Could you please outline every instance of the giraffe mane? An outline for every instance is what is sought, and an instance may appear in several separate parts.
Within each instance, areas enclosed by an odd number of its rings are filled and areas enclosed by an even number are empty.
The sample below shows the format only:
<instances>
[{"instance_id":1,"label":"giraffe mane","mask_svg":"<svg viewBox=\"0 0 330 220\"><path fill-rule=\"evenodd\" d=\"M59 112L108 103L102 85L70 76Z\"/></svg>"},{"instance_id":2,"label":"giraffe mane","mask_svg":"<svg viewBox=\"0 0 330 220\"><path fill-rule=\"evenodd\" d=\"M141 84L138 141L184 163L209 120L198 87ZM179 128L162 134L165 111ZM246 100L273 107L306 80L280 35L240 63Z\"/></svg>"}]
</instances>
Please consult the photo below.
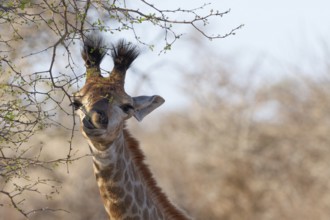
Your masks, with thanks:
<instances>
[{"instance_id":1,"label":"giraffe mane","mask_svg":"<svg viewBox=\"0 0 330 220\"><path fill-rule=\"evenodd\" d=\"M139 142L134 138L126 128L124 128L124 135L128 148L130 152L133 156L133 161L139 172L142 176L142 180L148 185L152 198L153 198L160 204L160 208L168 215L170 219L182 220L186 220L187 216L179 209L171 203L168 198L157 184L149 168L144 161L145 157L142 151L139 146Z\"/></svg>"}]
</instances>

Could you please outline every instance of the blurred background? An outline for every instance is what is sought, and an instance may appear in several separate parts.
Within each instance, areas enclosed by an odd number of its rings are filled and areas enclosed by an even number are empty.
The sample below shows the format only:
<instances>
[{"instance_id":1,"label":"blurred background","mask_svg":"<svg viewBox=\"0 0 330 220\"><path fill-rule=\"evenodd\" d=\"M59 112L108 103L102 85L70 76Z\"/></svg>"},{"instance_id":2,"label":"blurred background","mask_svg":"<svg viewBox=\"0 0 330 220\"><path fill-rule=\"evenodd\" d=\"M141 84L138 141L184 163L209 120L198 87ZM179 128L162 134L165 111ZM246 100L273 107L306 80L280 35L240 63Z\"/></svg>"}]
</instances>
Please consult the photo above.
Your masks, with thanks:
<instances>
[{"instance_id":1,"label":"blurred background","mask_svg":"<svg viewBox=\"0 0 330 220\"><path fill-rule=\"evenodd\" d=\"M142 26L137 31L149 42L153 42L156 49L152 50L140 44L142 54L135 62L127 76L126 90L131 96L159 94L166 99L165 104L139 123L133 119L127 123L132 134L138 139L146 156L146 160L158 183L174 203L181 207L195 219L208 220L271 220L284 219L291 220L330 219L330 213L330 64L329 58L330 50L329 2L324 0L306 1L291 1L231 0L217 1L211 0L211 6L205 10L230 11L225 17L213 20L204 29L206 33L227 33L237 26L244 24L234 35L210 41L192 28L183 25L174 27L184 33L171 49L159 54L160 45L164 37L162 31L156 32L151 28ZM50 162L40 167L35 163L23 172L24 178L18 174L9 180L0 175L1 192L19 191L22 185L28 185L23 194L14 198L23 210L37 210L27 215L31 219L74 219L107 219L96 185L87 143L79 132L79 125L71 132L73 122L68 100L62 98L61 91L56 91L61 104L66 111L46 106L57 114L51 118L57 123L43 128L28 139L28 155ZM12 204L10 198L0 193L0 220L26 219ZM41 62L36 61L45 54L35 54L33 64L22 58L22 53L14 56L21 61L20 65L34 72L49 68L50 56ZM153 1L159 8L191 8L204 3L201 1ZM84 69L79 53L81 44L77 41L71 48L75 57L75 71L83 75ZM125 32L109 36L110 43L124 37L136 43L134 36ZM67 73L60 58L54 64L56 69L63 74ZM111 70L112 63L108 55L102 64L103 70ZM78 90L83 83L84 78L72 86L70 91ZM65 162L57 159L67 157L69 151L75 160ZM21 148L17 147L6 154L14 157ZM31 178L38 181L38 189L34 188ZM32 52L22 50L24 56ZM15 148L3 147L4 151Z\"/></svg>"}]
</instances>

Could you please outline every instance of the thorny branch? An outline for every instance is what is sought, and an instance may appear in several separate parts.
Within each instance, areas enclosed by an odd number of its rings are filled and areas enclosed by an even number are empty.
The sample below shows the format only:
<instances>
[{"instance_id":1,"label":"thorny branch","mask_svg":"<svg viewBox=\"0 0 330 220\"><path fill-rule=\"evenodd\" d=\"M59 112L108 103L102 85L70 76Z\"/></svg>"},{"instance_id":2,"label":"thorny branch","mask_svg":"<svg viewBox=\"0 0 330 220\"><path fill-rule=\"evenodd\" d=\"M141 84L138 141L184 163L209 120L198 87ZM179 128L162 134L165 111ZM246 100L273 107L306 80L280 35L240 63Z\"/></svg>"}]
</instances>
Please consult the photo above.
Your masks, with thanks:
<instances>
[{"instance_id":1,"label":"thorny branch","mask_svg":"<svg viewBox=\"0 0 330 220\"><path fill-rule=\"evenodd\" d=\"M76 129L76 124L73 108L68 106L71 102L71 94L79 88L80 83L84 77L84 69L80 59L78 42L86 32L96 30L113 34L123 31L127 31L140 43L152 49L156 46L146 40L139 32L140 26L147 24L152 26L155 32L159 31L164 37L163 45L160 51L165 52L171 49L174 43L183 35L178 26L183 25L190 26L204 37L211 40L227 37L233 34L244 25L236 27L224 34L206 34L206 28L211 19L220 19L231 11L220 12L212 9L205 13L210 4L204 4L199 7L188 9L162 9L146 0L140 0L128 3L124 1L62 0L46 1L48 0L24 1L4 0L0 6L0 28L2 32L0 36L0 95L1 99L0 110L0 193L8 199L9 205L0 200L0 209L8 205L14 208L26 218L38 211L65 211L60 209L44 208L25 210L24 203L27 199L23 196L28 191L42 194L37 187L41 184L49 184L50 191L58 188L49 183L54 181L48 178L40 179L32 179L29 174L37 168L53 172L54 167L62 164L67 166L69 172L69 164L82 157L73 153L73 139ZM50 156L41 149L47 148L46 144L36 145L29 143L36 133L52 127L61 127L70 131L67 158L55 158L47 161L44 156ZM64 123L59 115L71 116L72 120L69 126ZM29 182L21 186L16 183L21 180Z\"/></svg>"},{"instance_id":2,"label":"thorny branch","mask_svg":"<svg viewBox=\"0 0 330 220\"><path fill-rule=\"evenodd\" d=\"M141 0L142 3L156 12L152 13L145 13L139 9L135 9L126 7L123 7L113 4L109 6L103 4L102 7L108 12L109 16L113 18L118 20L122 24L123 28L127 28L132 30L135 35L136 40L141 43L149 46L154 47L141 40L140 36L137 35L135 31L135 25L143 23L148 22L155 26L156 26L165 31L164 37L165 45L162 51L170 50L171 46L184 34L179 32L175 29L174 25L189 25L192 27L204 37L210 40L218 39L227 37L231 35L235 35L236 31L242 28L244 25L242 24L232 29L228 33L222 34L208 34L202 29L209 24L209 20L213 18L221 18L229 13L230 13L230 9L223 12L212 10L206 15L201 15L197 13L205 8L211 4L204 4L198 8L188 9L182 9L180 8L172 10L161 9L150 3L144 0ZM184 19L172 19L170 15L179 14Z\"/></svg>"}]
</instances>

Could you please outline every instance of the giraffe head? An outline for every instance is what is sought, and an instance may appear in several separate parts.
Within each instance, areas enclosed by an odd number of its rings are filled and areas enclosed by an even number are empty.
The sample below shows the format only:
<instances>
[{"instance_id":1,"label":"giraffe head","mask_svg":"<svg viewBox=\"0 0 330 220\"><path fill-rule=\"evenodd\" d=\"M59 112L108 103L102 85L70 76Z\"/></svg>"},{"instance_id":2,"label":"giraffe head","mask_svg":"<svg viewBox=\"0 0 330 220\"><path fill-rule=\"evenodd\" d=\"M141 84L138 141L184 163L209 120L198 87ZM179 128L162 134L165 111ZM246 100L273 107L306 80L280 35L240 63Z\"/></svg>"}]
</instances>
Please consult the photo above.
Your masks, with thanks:
<instances>
[{"instance_id":1,"label":"giraffe head","mask_svg":"<svg viewBox=\"0 0 330 220\"><path fill-rule=\"evenodd\" d=\"M92 141L101 142L112 142L123 128L126 120L133 116L140 121L149 113L164 103L164 99L159 96L144 96L132 97L127 94L124 89L125 76L127 70L139 53L136 47L131 44L121 40L114 46L112 46L111 53L114 63L114 67L109 77L102 77L100 70L100 64L103 58L106 53L106 49L100 37L91 36L84 38L84 47L82 52L82 56L85 61L85 65L87 70L86 77L86 82L82 89L74 94L73 106L76 109L81 121L82 131L85 136Z\"/></svg>"}]
</instances>

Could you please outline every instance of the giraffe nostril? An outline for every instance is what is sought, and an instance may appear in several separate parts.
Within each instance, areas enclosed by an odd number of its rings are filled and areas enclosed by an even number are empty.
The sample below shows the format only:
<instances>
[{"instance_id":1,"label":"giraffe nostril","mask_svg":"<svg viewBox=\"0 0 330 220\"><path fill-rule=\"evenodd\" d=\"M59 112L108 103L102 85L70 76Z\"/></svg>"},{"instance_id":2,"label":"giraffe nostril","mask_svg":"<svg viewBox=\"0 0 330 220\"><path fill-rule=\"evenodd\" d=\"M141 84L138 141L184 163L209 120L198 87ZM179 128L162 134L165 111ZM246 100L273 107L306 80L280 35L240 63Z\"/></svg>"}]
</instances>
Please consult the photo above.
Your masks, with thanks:
<instances>
[{"instance_id":1,"label":"giraffe nostril","mask_svg":"<svg viewBox=\"0 0 330 220\"><path fill-rule=\"evenodd\" d=\"M92 110L83 120L83 124L86 128L91 129L96 129L94 128L102 129L106 128L108 123L108 118L106 114L104 112Z\"/></svg>"},{"instance_id":2,"label":"giraffe nostril","mask_svg":"<svg viewBox=\"0 0 330 220\"><path fill-rule=\"evenodd\" d=\"M93 125L97 128L106 128L108 123L108 118L106 114L102 111L92 111L90 115L91 119L90 120Z\"/></svg>"},{"instance_id":3,"label":"giraffe nostril","mask_svg":"<svg viewBox=\"0 0 330 220\"><path fill-rule=\"evenodd\" d=\"M89 129L95 129L95 127L92 123L90 119L90 117L86 116L82 121L82 122L84 126L85 127Z\"/></svg>"}]
</instances>

